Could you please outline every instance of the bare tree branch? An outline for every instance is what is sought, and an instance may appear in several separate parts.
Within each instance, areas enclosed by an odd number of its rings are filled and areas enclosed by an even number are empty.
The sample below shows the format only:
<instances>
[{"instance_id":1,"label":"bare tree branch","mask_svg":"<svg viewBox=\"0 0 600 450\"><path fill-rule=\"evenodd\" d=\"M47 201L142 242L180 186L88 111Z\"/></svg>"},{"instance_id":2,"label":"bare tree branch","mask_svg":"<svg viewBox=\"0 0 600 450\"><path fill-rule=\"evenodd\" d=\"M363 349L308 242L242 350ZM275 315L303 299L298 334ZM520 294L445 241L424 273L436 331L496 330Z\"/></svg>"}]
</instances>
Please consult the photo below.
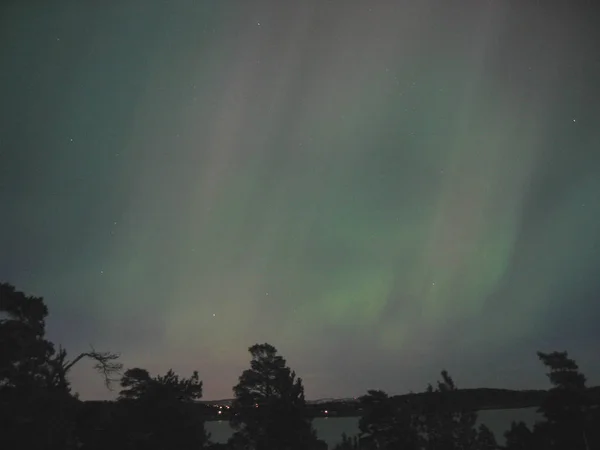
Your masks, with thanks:
<instances>
[{"instance_id":1,"label":"bare tree branch","mask_svg":"<svg viewBox=\"0 0 600 450\"><path fill-rule=\"evenodd\" d=\"M123 365L117 361L120 356L118 353L96 351L93 346L90 345L92 351L81 353L71 361L63 364L62 370L65 375L72 367L84 358L89 358L97 362L93 367L101 374L104 379L105 386L110 390L112 390L112 383L116 381L115 375L120 375Z\"/></svg>"}]
</instances>

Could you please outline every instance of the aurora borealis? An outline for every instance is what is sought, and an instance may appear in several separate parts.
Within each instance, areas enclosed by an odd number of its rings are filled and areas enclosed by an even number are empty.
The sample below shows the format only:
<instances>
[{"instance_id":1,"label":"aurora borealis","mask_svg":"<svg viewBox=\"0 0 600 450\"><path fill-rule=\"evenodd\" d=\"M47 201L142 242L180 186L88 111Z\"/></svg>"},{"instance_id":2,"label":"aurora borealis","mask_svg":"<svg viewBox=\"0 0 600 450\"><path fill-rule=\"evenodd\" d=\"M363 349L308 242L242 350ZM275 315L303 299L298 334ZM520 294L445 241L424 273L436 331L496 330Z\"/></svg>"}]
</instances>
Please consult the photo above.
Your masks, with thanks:
<instances>
[{"instance_id":1,"label":"aurora borealis","mask_svg":"<svg viewBox=\"0 0 600 450\"><path fill-rule=\"evenodd\" d=\"M533 0L392 1L150 0L143 1L12 1L0 6L0 278L28 293L44 296L50 309L49 336L75 353L89 346L121 352L124 365L162 373L171 368L185 376L198 369L208 399L232 397L231 388L248 362L247 348L258 341L274 344L305 382L307 398L359 395L374 387L394 393L423 390L446 367L461 387L545 388L545 373L535 356L535 350L569 350L593 384L600 382L600 104L600 16L586 1L537 2ZM72 374L73 387L85 398L111 398L90 368L82 366Z\"/></svg>"}]
</instances>

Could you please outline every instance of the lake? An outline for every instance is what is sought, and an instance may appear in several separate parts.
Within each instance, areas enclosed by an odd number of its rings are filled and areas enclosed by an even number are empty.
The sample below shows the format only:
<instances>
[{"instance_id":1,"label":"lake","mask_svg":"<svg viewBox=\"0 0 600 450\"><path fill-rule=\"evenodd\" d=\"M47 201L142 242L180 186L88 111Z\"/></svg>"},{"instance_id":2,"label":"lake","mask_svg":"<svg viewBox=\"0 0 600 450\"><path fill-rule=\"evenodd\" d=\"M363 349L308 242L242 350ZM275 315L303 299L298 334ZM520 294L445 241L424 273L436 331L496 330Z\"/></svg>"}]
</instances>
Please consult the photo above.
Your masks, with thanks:
<instances>
[{"instance_id":1,"label":"lake","mask_svg":"<svg viewBox=\"0 0 600 450\"><path fill-rule=\"evenodd\" d=\"M503 433L508 430L512 421L523 421L530 427L534 424L536 420L541 420L541 416L537 412L537 408L523 408L519 409L491 410L480 411L478 414L478 424L482 423L488 426L495 435L499 444L504 444L504 437ZM343 432L350 436L357 434L359 417L347 417L335 418L331 417L329 418L314 418L313 425L319 438L328 443L330 449L340 441ZM226 443L233 432L227 421L212 421L206 423L206 428L211 434L211 441L218 443Z\"/></svg>"}]
</instances>

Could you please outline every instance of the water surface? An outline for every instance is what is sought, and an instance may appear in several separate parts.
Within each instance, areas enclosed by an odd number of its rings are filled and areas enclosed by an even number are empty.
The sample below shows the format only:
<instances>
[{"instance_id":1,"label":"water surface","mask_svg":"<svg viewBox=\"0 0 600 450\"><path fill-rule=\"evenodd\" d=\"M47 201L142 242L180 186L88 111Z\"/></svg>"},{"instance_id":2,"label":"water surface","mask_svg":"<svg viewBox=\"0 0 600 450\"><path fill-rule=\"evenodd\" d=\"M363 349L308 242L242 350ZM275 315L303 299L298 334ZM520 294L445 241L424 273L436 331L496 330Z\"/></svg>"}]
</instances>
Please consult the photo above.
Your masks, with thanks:
<instances>
[{"instance_id":1,"label":"water surface","mask_svg":"<svg viewBox=\"0 0 600 450\"><path fill-rule=\"evenodd\" d=\"M499 444L505 443L503 433L509 428L512 421L524 421L528 426L532 426L536 420L540 420L541 416L537 412L537 408L522 408L520 409L490 410L480 411L478 414L478 424L482 423L488 426L495 435ZM314 418L313 425L319 438L328 443L330 449L341 440L342 432L350 436L357 434L359 417L343 417L333 418ZM206 423L206 428L211 434L212 441L218 443L225 443L234 432L227 421L214 421Z\"/></svg>"}]
</instances>

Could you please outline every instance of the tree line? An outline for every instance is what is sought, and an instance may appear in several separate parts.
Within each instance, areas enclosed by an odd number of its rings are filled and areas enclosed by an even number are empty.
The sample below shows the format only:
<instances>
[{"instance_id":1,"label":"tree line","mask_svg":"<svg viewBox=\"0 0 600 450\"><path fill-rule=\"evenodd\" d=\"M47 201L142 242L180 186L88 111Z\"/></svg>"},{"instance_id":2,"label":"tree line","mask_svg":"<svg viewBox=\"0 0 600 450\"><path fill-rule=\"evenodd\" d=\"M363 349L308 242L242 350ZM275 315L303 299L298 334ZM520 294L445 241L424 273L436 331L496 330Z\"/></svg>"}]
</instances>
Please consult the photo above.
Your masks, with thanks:
<instances>
[{"instance_id":1,"label":"tree line","mask_svg":"<svg viewBox=\"0 0 600 450\"><path fill-rule=\"evenodd\" d=\"M49 311L42 297L29 296L7 283L0 283L0 446L7 449L162 450L180 449L279 450L327 450L327 444L318 438L307 410L303 383L273 346L267 343L254 345L249 348L250 364L233 388L234 398L227 416L235 432L226 444L213 443L204 427L208 412L201 403L203 384L197 371L185 378L170 370L165 374L153 376L143 368L123 369L117 353L97 351L93 348L70 359L66 349L56 346L45 337L45 322ZM530 428L524 423L513 423L505 435L506 442L500 447L490 429L484 425L477 426L477 411L456 401L458 389L450 375L444 370L435 387L430 384L422 394L392 397L382 391L370 390L358 400L362 412L357 436L343 436L335 450L493 450L591 450L600 448L600 409L576 363L565 352L539 353L538 358L547 370L551 388L544 396L539 409L543 419ZM120 389L116 402L84 403L70 390L69 371L83 359L91 359L108 387L118 384Z\"/></svg>"}]
</instances>

